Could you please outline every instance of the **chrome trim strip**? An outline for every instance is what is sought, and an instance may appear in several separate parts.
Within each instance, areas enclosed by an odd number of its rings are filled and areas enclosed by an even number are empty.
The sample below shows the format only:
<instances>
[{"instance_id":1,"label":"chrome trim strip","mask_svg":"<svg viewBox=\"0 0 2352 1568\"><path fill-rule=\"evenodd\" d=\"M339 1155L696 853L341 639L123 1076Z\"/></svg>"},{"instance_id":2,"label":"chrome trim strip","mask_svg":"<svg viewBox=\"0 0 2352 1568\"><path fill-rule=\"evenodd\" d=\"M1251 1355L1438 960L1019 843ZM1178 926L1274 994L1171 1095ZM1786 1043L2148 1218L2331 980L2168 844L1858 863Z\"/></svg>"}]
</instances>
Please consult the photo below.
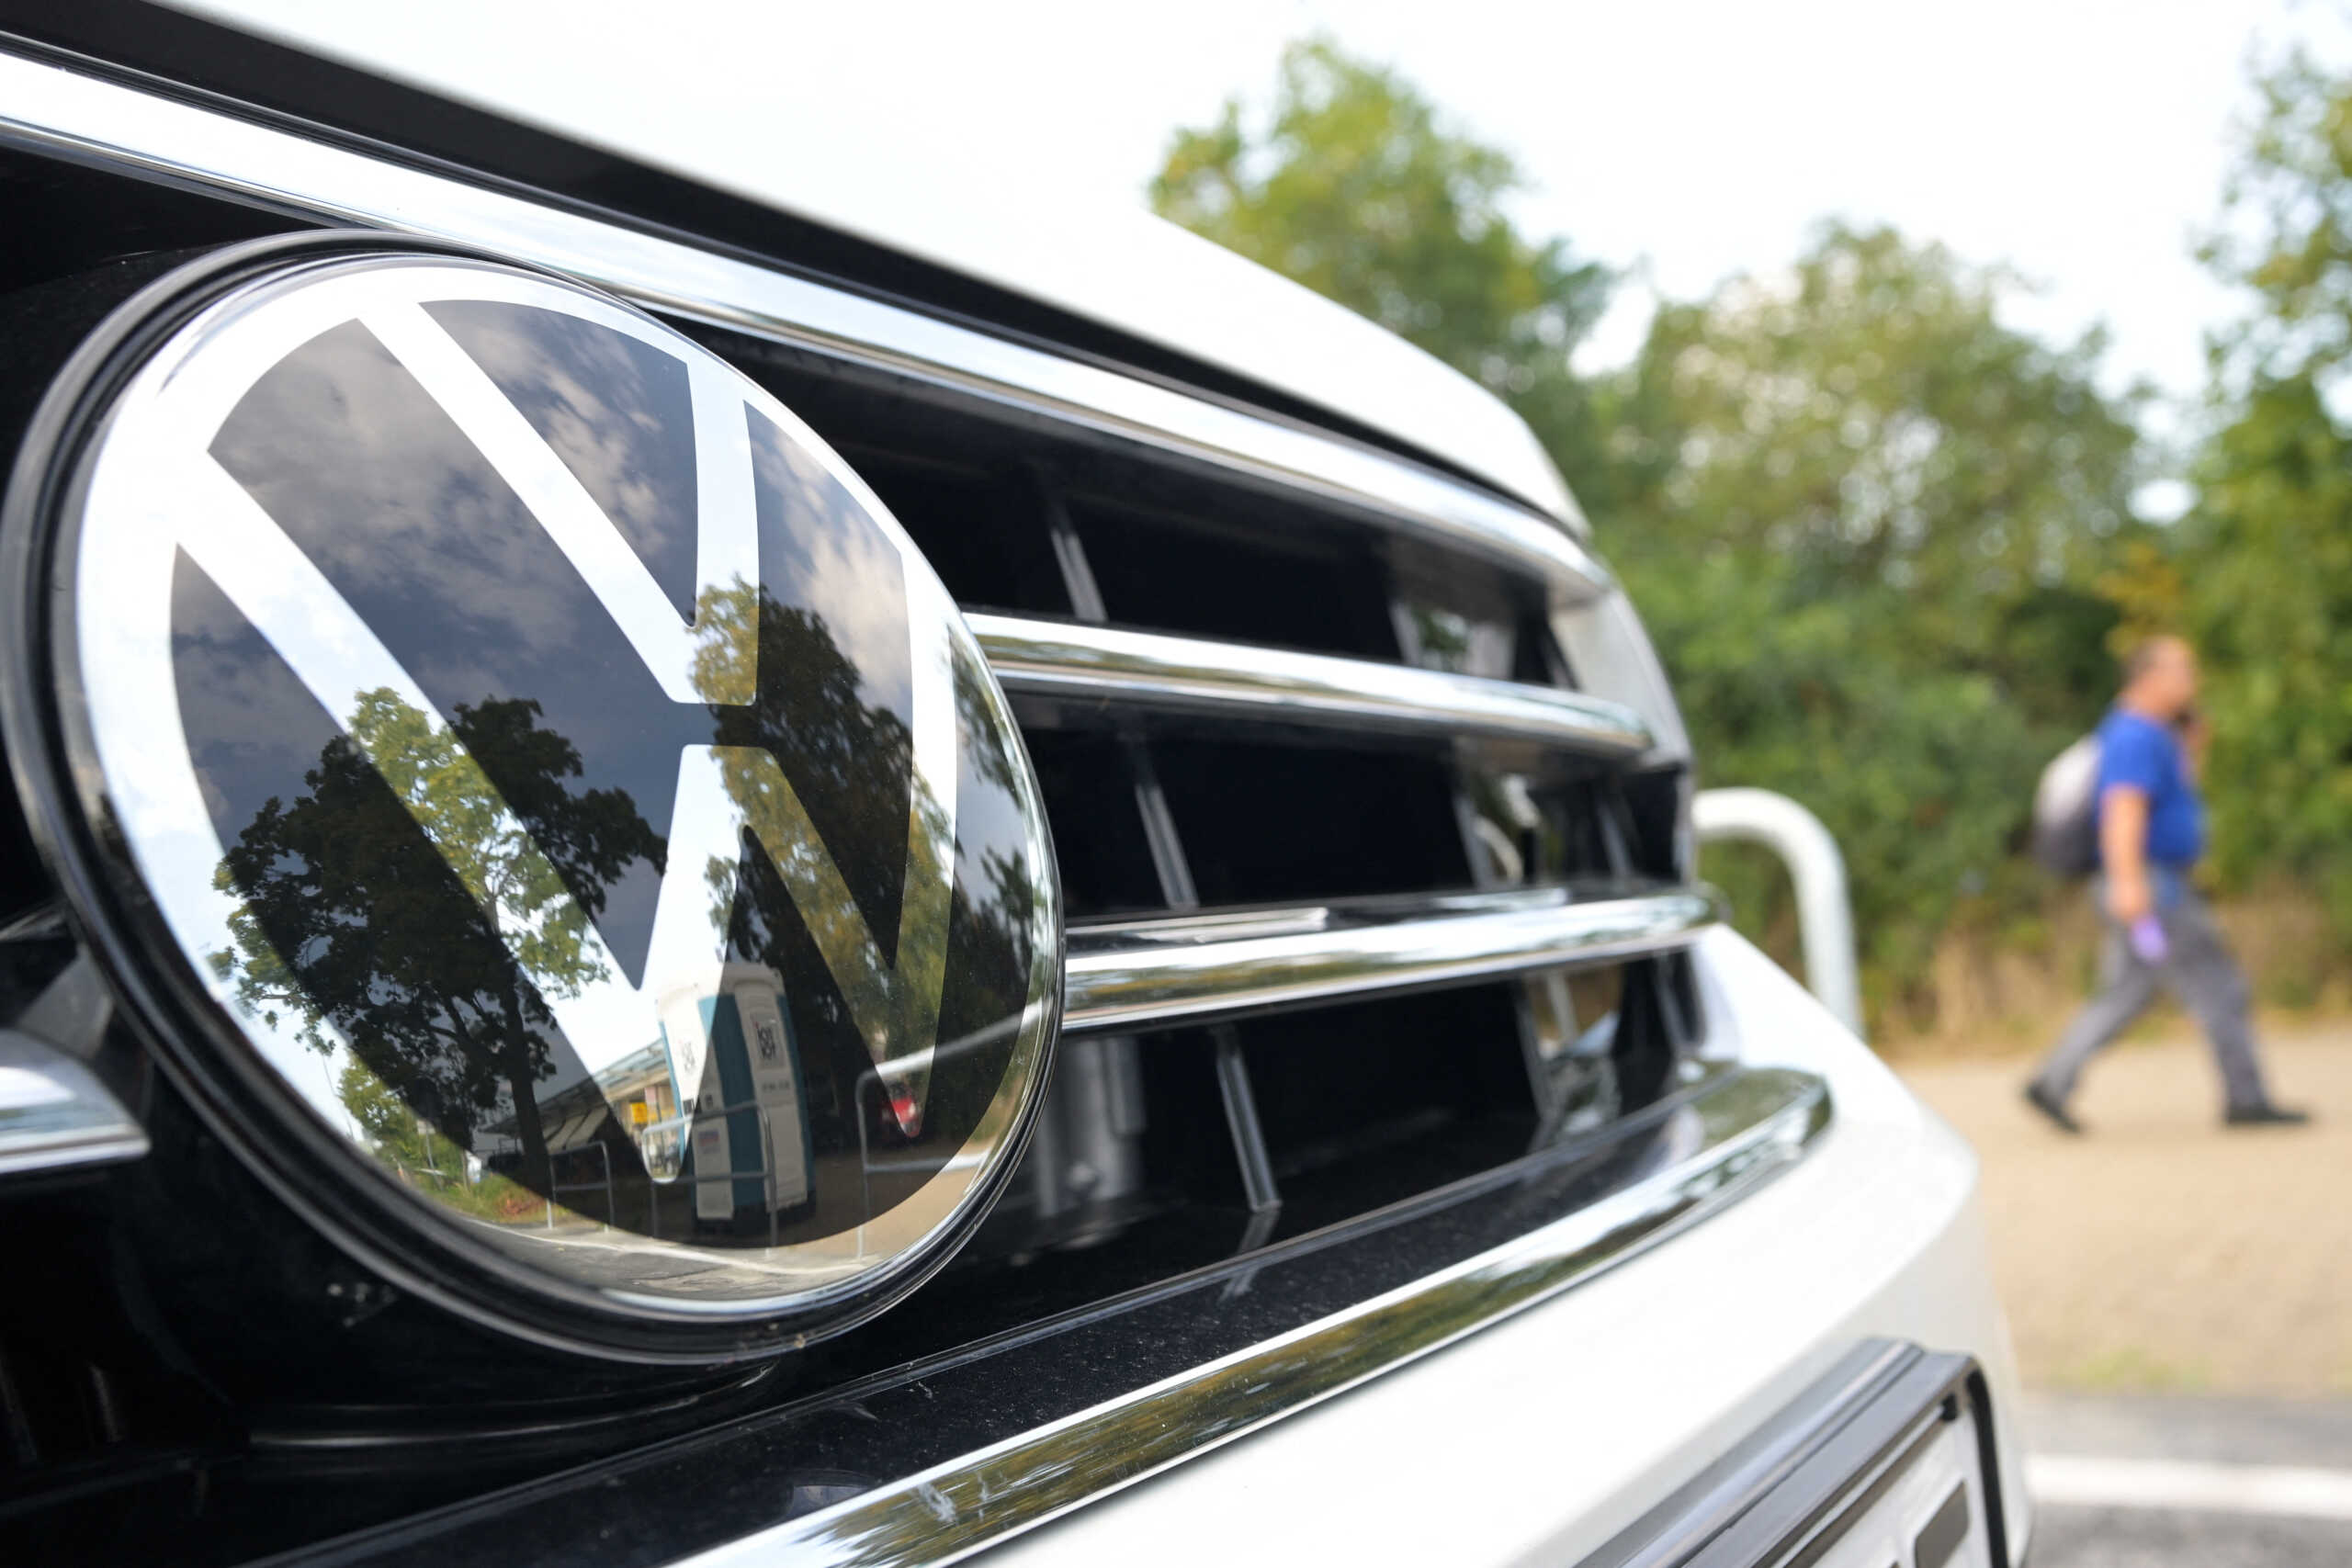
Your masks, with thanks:
<instances>
[{"instance_id":1,"label":"chrome trim strip","mask_svg":"<svg viewBox=\"0 0 2352 1568\"><path fill-rule=\"evenodd\" d=\"M1833 1117L1826 1083L1810 1073L1770 1069L1730 1073L1687 1105L1695 1147L1668 1168L1639 1174L1589 1205L1484 1254L1260 1344L813 1514L678 1560L683 1568L745 1568L775 1562L890 1565L946 1562L1050 1519L1410 1362L1582 1283L1675 1230L1724 1208L1800 1159Z\"/></svg>"},{"instance_id":2,"label":"chrome trim strip","mask_svg":"<svg viewBox=\"0 0 2352 1568\"><path fill-rule=\"evenodd\" d=\"M1664 951L1687 945L1721 919L1720 900L1711 888L1697 885L1639 890L1555 887L1073 925L1069 930L1063 1026L1066 1032L1173 1025L1319 1000L1424 987Z\"/></svg>"},{"instance_id":3,"label":"chrome trim strip","mask_svg":"<svg viewBox=\"0 0 2352 1568\"><path fill-rule=\"evenodd\" d=\"M1541 577L1563 604L1597 598L1612 585L1607 570L1558 524L1544 515L1374 448L797 277L736 257L326 142L0 51L0 141L236 198L300 217L445 239L565 273L661 312L867 362L1312 491L1375 514L1390 525Z\"/></svg>"},{"instance_id":4,"label":"chrome trim strip","mask_svg":"<svg viewBox=\"0 0 2352 1568\"><path fill-rule=\"evenodd\" d=\"M12 1030L0 1030L0 1178L136 1159L147 1154L150 1143L144 1130L84 1064L32 1036Z\"/></svg>"},{"instance_id":5,"label":"chrome trim strip","mask_svg":"<svg viewBox=\"0 0 2352 1568\"><path fill-rule=\"evenodd\" d=\"M966 616L1007 692L1270 721L1397 732L1479 735L1531 741L1611 758L1638 757L1654 743L1645 721L1623 705L1560 689L1343 658L1102 626L976 614Z\"/></svg>"},{"instance_id":6,"label":"chrome trim strip","mask_svg":"<svg viewBox=\"0 0 2352 1568\"><path fill-rule=\"evenodd\" d=\"M1939 1430L1962 1422L1974 1438L1948 1477L1978 1495L1993 1552L1970 1560L2007 1565L2004 1513L1992 1448L1991 1413L1979 1395L1978 1364L1965 1352L1929 1352L1909 1342L1880 1338L1860 1341L1812 1385L1652 1509L1579 1562L1578 1568L1746 1568L1817 1560L1884 1500L1888 1484L1922 1460Z\"/></svg>"},{"instance_id":7,"label":"chrome trim strip","mask_svg":"<svg viewBox=\"0 0 2352 1568\"><path fill-rule=\"evenodd\" d=\"M1860 1341L1802 1393L1734 1444L1722 1456L1579 1563L1577 1568L1687 1568L1699 1552L1749 1513L1837 1435L1885 1396L1889 1387L1923 1359L1921 1349L1906 1342L1880 1338Z\"/></svg>"}]
</instances>

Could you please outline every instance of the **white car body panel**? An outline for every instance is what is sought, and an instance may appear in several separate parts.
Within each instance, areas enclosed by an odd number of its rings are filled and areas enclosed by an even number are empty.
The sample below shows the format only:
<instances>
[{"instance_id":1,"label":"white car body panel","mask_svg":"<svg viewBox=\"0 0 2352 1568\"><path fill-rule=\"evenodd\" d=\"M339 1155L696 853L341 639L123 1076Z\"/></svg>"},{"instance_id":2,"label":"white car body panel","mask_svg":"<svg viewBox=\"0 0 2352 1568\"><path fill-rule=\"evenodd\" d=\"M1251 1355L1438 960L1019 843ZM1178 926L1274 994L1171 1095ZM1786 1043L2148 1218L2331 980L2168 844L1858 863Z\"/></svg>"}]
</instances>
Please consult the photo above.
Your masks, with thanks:
<instances>
[{"instance_id":1,"label":"white car body panel","mask_svg":"<svg viewBox=\"0 0 2352 1568\"><path fill-rule=\"evenodd\" d=\"M487 6L467 0L410 0L400 6L323 6L299 0L175 0L181 8L679 175L1015 291L1279 390L1419 448L1573 525L1582 521L1558 473L1521 419L1478 384L1359 315L1157 217L1136 207L1082 205L987 158L957 106L900 102L876 66L895 47L888 17L853 7L821 19L752 4L673 8L650 28L641 6Z\"/></svg>"},{"instance_id":2,"label":"white car body panel","mask_svg":"<svg viewBox=\"0 0 2352 1568\"><path fill-rule=\"evenodd\" d=\"M1748 1060L1803 1066L1830 1080L1835 1121L1801 1163L1745 1200L1558 1298L1344 1395L1085 1508L991 1557L1009 1566L1115 1562L1130 1568L1208 1562L1571 1563L1602 1544L1786 1404L1858 1340L1879 1335L1975 1355L1988 1377L2012 1561L2021 1560L2027 1532L2014 1361L1988 1272L1973 1151L1799 986L1739 936L1718 930L1696 948L1712 1029L1736 1029Z\"/></svg>"}]
</instances>

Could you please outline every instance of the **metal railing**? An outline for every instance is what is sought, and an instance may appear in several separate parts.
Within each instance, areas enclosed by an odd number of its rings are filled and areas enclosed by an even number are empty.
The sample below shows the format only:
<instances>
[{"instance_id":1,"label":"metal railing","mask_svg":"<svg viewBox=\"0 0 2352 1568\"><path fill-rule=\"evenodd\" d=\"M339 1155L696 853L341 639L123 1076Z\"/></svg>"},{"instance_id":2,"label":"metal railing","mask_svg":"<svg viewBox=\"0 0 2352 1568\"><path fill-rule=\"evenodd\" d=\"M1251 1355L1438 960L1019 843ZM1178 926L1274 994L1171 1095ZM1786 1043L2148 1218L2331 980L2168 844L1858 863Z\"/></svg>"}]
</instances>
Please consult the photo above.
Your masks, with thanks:
<instances>
[{"instance_id":1,"label":"metal railing","mask_svg":"<svg viewBox=\"0 0 2352 1568\"><path fill-rule=\"evenodd\" d=\"M580 1152L576 1148L564 1150L561 1156L551 1155L549 1160L549 1191L544 1195L548 1200L546 1224L551 1231L555 1226L554 1208L564 1201L559 1196L567 1191L604 1191L606 1202L605 1228L609 1228L617 1217L617 1203L614 1188L610 1149L601 1139L592 1139L586 1146L594 1148L600 1156L602 1167L602 1181L564 1183L553 1179L556 1159ZM578 1213L568 1203L563 1203L568 1212Z\"/></svg>"},{"instance_id":2,"label":"metal railing","mask_svg":"<svg viewBox=\"0 0 2352 1568\"><path fill-rule=\"evenodd\" d=\"M649 1168L649 1235L658 1238L661 1190L684 1186L696 1195L705 1186L758 1179L768 1221L770 1247L775 1245L778 1235L778 1181L773 1156L775 1145L768 1108L754 1100L731 1103L716 1108L701 1109L648 1123L639 1137L639 1145L657 1130L676 1129L681 1138L681 1170L691 1153L690 1139L694 1122L748 1113L757 1118L760 1168L753 1173L731 1168L737 1153L731 1129L729 1143L730 1169L721 1173L707 1173L697 1169L692 1177L654 1178Z\"/></svg>"},{"instance_id":3,"label":"metal railing","mask_svg":"<svg viewBox=\"0 0 2352 1568\"><path fill-rule=\"evenodd\" d=\"M1786 865L1794 888L1807 986L1831 1013L1860 1036L1864 1023L1860 990L1855 931L1844 861L1834 836L1813 812L1788 796L1762 789L1740 787L1699 791L1693 801L1693 827L1702 843L1747 842L1769 848Z\"/></svg>"}]
</instances>

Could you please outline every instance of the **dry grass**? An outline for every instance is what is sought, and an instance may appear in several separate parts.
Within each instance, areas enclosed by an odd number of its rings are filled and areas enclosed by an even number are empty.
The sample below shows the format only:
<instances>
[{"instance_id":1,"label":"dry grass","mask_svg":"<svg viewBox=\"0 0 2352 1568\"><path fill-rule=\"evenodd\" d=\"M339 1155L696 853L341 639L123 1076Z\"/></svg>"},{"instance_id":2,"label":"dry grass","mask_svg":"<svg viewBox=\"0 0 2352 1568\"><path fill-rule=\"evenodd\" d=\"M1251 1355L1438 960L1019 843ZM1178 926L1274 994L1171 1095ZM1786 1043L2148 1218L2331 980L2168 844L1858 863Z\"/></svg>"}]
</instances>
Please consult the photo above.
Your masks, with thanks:
<instances>
[{"instance_id":1,"label":"dry grass","mask_svg":"<svg viewBox=\"0 0 2352 1568\"><path fill-rule=\"evenodd\" d=\"M2101 926L2086 896L2071 891L2054 895L2041 917L2022 931L1956 931L1940 944L1929 966L1923 1003L1911 1016L1875 1020L1872 1043L1891 1059L1906 1062L2036 1053L2044 1048L2086 996L2096 977ZM2275 1024L2291 1028L2352 1015L2352 968L2318 901L2298 888L2279 886L2215 902L2216 917L2246 967L2259 1003ZM2152 1013L2134 1038L2167 1038L2188 1028L2185 1019L2166 1006Z\"/></svg>"},{"instance_id":2,"label":"dry grass","mask_svg":"<svg viewBox=\"0 0 2352 1568\"><path fill-rule=\"evenodd\" d=\"M2317 1396L2352 1394L2352 1026L2279 1035L2267 1047L2274 1094L2318 1113L2311 1129L2226 1132L2218 1123L2219 1091L2209 1056L2192 1037L2119 1046L2092 1067L2076 1107L2092 1134L2070 1139L2048 1127L2018 1100L2025 1064L2018 1059L1914 1059L1899 1065L1915 1089L1974 1143L1984 1162L1984 1190L1996 1269L2028 1383L2047 1388Z\"/></svg>"}]
</instances>

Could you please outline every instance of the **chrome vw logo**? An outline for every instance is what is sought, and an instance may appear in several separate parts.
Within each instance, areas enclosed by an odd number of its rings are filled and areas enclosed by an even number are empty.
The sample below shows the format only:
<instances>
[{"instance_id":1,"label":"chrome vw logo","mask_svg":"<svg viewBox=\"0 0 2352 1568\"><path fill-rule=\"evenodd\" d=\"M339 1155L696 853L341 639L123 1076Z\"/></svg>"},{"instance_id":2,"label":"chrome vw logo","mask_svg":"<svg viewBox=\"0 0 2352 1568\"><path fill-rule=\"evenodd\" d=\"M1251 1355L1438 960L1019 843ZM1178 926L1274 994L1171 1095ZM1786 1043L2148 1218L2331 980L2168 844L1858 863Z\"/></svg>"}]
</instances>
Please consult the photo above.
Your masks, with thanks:
<instances>
[{"instance_id":1,"label":"chrome vw logo","mask_svg":"<svg viewBox=\"0 0 2352 1568\"><path fill-rule=\"evenodd\" d=\"M463 259L377 254L284 266L225 292L172 333L120 387L91 443L54 568L69 592L88 809L109 819L185 958L277 1078L399 1179L545 1269L573 1269L567 1224L632 1233L623 1253L652 1260L677 1239L739 1249L679 1293L757 1303L842 1286L963 1224L1038 1085L1057 987L1058 903L1035 785L1003 701L948 595L880 501L805 423L721 360L619 303L564 282ZM660 1292L675 1259L617 1269L628 1289Z\"/></svg>"}]
</instances>

